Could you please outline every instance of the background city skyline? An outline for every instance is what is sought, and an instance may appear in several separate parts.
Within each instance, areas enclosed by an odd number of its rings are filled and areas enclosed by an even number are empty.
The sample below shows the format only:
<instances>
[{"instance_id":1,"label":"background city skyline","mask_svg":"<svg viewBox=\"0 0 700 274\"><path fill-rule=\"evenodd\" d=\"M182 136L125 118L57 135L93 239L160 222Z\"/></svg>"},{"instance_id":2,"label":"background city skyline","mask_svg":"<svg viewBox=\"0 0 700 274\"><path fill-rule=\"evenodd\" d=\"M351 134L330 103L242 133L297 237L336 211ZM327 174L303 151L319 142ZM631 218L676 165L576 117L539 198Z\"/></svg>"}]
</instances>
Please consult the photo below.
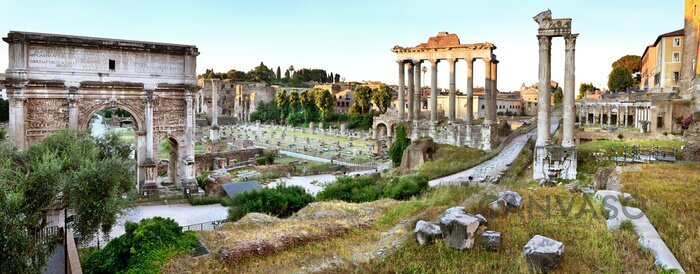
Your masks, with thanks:
<instances>
[{"instance_id":1,"label":"background city skyline","mask_svg":"<svg viewBox=\"0 0 700 274\"><path fill-rule=\"evenodd\" d=\"M196 45L201 53L198 59L197 70L199 74L210 68L223 72L232 69L248 71L262 62L271 67L320 68L336 73L352 81L374 80L394 84L398 83L395 56L390 50L394 45L415 46L442 31L458 34L462 43L493 42L498 48L495 52L500 60L498 86L500 91L517 90L523 82L529 86L537 81L537 25L531 18L542 10L551 9L555 18L573 18L573 31L580 34L577 44L577 60L576 87L582 82L592 82L600 88L605 88L611 63L626 54L641 55L647 45L652 44L658 35L683 28L683 2L678 0L662 6L653 1L549 0L526 1L509 0L484 2L464 1L431 1L429 5L421 1L268 1L264 2L242 1L219 2L215 1L119 1L96 4L90 1L35 1L20 1L0 0L0 28L3 37L11 30L41 32ZM562 83L564 68L564 39L554 39L552 55L552 79ZM463 90L466 85L466 65L463 61L457 64L457 88ZM439 65L439 86L445 88L448 80L447 62ZM483 64L479 60L475 64L475 86L483 86ZM3 41L0 45L0 71L7 68L7 44ZM423 83L429 85L429 74Z\"/></svg>"}]
</instances>

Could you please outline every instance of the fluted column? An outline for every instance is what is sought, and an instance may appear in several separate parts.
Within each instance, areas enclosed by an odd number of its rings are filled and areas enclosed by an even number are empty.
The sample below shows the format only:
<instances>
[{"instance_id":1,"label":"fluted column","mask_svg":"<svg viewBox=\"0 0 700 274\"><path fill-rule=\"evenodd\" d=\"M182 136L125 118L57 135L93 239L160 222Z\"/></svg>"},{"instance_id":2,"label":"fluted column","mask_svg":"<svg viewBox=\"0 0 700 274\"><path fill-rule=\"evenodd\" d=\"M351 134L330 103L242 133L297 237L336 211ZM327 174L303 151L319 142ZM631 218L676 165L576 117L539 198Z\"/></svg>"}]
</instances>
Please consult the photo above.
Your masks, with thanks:
<instances>
[{"instance_id":1,"label":"fluted column","mask_svg":"<svg viewBox=\"0 0 700 274\"><path fill-rule=\"evenodd\" d=\"M409 105L408 118L410 120L418 120L419 116L414 113L413 109L413 105L415 100L419 100L414 96L414 92L415 87L414 82L413 76L414 78L414 65L411 61L406 64L407 65L408 73L408 86L407 88Z\"/></svg>"},{"instance_id":2,"label":"fluted column","mask_svg":"<svg viewBox=\"0 0 700 274\"><path fill-rule=\"evenodd\" d=\"M453 123L455 119L456 109L455 107L456 103L456 78L455 71L456 59L448 59L449 65L449 97L448 116L448 120Z\"/></svg>"},{"instance_id":3,"label":"fluted column","mask_svg":"<svg viewBox=\"0 0 700 274\"><path fill-rule=\"evenodd\" d=\"M146 138L146 158L154 160L155 155L154 154L154 141L153 118L153 100L154 100L153 96L154 90L146 90L147 94L147 97L145 101L146 106L145 107L145 116Z\"/></svg>"},{"instance_id":4,"label":"fluted column","mask_svg":"<svg viewBox=\"0 0 700 274\"><path fill-rule=\"evenodd\" d=\"M485 108L483 112L484 124L492 124L493 120L492 113L492 100L493 98L491 93L492 89L491 90L492 83L491 79L492 75L492 71L491 60L487 59L484 59L485 69L484 95L485 103Z\"/></svg>"},{"instance_id":5,"label":"fluted column","mask_svg":"<svg viewBox=\"0 0 700 274\"><path fill-rule=\"evenodd\" d=\"M491 123L493 124L497 123L498 116L497 115L497 96L498 92L497 87L497 67L498 61L494 59L492 59L491 64L491 83L490 87L491 93L491 107L490 112L491 110Z\"/></svg>"},{"instance_id":6,"label":"fluted column","mask_svg":"<svg viewBox=\"0 0 700 274\"><path fill-rule=\"evenodd\" d=\"M398 97L398 117L401 121L402 120L404 119L405 107L405 101L404 97L405 91L404 93L405 85L405 65L403 61L397 61L398 65L399 72Z\"/></svg>"},{"instance_id":7,"label":"fluted column","mask_svg":"<svg viewBox=\"0 0 700 274\"><path fill-rule=\"evenodd\" d=\"M536 146L546 146L551 143L550 128L550 117L549 110L551 102L550 97L550 89L551 65L550 61L551 53L551 37L543 36L538 36L539 44L539 63L538 106L538 122Z\"/></svg>"},{"instance_id":8,"label":"fluted column","mask_svg":"<svg viewBox=\"0 0 700 274\"><path fill-rule=\"evenodd\" d=\"M193 94L188 91L185 97L186 107L186 111L185 116L186 116L184 140L185 144L185 150L182 161L184 162L184 182L187 183L195 181L195 152L194 148L195 144L195 129L194 125L195 119L193 111L193 102L194 98ZM180 187L187 187L187 185L184 185Z\"/></svg>"},{"instance_id":9,"label":"fluted column","mask_svg":"<svg viewBox=\"0 0 700 274\"><path fill-rule=\"evenodd\" d=\"M473 123L473 65L474 59L470 58L466 60L467 62L467 105L465 121L467 125Z\"/></svg>"},{"instance_id":10,"label":"fluted column","mask_svg":"<svg viewBox=\"0 0 700 274\"><path fill-rule=\"evenodd\" d=\"M431 82L430 107L430 122L437 122L437 87L438 67L439 60L435 59L430 61L431 65Z\"/></svg>"},{"instance_id":11,"label":"fluted column","mask_svg":"<svg viewBox=\"0 0 700 274\"><path fill-rule=\"evenodd\" d=\"M563 106L563 126L562 147L571 147L575 146L574 139L574 130L575 118L574 114L575 94L575 47L577 35L569 35L565 37L565 76Z\"/></svg>"},{"instance_id":12,"label":"fluted column","mask_svg":"<svg viewBox=\"0 0 700 274\"><path fill-rule=\"evenodd\" d=\"M414 80L415 84L414 103L414 116L416 120L419 120L422 107L422 98L423 92L421 80L421 75L422 61L418 60L414 62Z\"/></svg>"}]
</instances>

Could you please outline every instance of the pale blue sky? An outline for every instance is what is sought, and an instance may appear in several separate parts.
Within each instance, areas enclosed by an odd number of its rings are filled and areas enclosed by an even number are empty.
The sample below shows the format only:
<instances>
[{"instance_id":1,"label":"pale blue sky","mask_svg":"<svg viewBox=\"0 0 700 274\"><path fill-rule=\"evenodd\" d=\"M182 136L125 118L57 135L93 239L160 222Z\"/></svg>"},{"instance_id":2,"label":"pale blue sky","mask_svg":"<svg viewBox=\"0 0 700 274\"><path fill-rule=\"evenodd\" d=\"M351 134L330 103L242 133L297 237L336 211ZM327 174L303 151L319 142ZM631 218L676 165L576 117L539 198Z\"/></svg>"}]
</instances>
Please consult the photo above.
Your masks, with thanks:
<instances>
[{"instance_id":1,"label":"pale blue sky","mask_svg":"<svg viewBox=\"0 0 700 274\"><path fill-rule=\"evenodd\" d=\"M268 66L321 68L340 74L348 80L379 80L393 84L397 83L397 69L391 49L394 45L413 46L442 31L458 34L462 43L491 42L497 45L496 53L499 59L499 91L517 90L522 82L531 84L537 81L537 25L531 18L542 10L551 9L555 18L573 17L573 31L580 33L577 45L577 83L591 81L598 85L605 85L612 61L626 54L642 54L646 45L652 43L659 34L683 28L683 0L538 0L442 1L436 0L372 1L368 0L230 1L87 1L62 0L58 1L0 0L0 33L4 37L9 30L17 30L164 42L196 45L200 52L197 69L200 73L209 67L221 72L233 68L247 71L262 61ZM552 79L563 83L563 39L554 42ZM457 64L457 85L461 90L466 84L466 63ZM1 42L0 47L0 70L7 67L7 43ZM446 63L441 63L439 85L445 87L448 79ZM475 64L475 85L483 85L483 66Z\"/></svg>"}]
</instances>

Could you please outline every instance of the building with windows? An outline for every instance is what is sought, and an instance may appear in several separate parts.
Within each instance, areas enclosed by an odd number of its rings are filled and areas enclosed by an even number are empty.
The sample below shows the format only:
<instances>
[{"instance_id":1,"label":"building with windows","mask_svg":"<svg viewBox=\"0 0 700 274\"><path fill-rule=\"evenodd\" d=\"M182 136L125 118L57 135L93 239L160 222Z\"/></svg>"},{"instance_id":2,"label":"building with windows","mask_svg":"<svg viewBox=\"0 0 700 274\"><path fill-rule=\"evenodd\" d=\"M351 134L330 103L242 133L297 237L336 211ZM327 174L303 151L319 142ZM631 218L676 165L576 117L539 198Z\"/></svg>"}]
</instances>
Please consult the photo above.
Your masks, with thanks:
<instances>
[{"instance_id":1,"label":"building with windows","mask_svg":"<svg viewBox=\"0 0 700 274\"><path fill-rule=\"evenodd\" d=\"M657 37L654 43L646 48L642 57L641 74L640 89L652 93L668 93L680 91L681 81L681 73L685 32L683 29L663 34Z\"/></svg>"}]
</instances>

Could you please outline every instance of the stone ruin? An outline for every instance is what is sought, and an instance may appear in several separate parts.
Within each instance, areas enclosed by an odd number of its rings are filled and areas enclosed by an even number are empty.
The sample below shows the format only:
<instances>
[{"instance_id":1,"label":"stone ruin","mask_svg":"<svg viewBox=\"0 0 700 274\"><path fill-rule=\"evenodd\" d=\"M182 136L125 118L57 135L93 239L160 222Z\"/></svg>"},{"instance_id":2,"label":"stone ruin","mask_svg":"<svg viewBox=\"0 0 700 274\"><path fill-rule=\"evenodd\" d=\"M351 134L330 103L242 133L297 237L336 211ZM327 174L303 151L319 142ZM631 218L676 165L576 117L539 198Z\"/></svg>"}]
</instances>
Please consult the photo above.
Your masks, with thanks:
<instances>
[{"instance_id":1,"label":"stone ruin","mask_svg":"<svg viewBox=\"0 0 700 274\"><path fill-rule=\"evenodd\" d=\"M413 169L422 164L428 161L432 160L433 156L437 149L437 145L433 141L431 137L418 139L410 144L403 153L403 157L401 163L401 168L406 170Z\"/></svg>"}]
</instances>

